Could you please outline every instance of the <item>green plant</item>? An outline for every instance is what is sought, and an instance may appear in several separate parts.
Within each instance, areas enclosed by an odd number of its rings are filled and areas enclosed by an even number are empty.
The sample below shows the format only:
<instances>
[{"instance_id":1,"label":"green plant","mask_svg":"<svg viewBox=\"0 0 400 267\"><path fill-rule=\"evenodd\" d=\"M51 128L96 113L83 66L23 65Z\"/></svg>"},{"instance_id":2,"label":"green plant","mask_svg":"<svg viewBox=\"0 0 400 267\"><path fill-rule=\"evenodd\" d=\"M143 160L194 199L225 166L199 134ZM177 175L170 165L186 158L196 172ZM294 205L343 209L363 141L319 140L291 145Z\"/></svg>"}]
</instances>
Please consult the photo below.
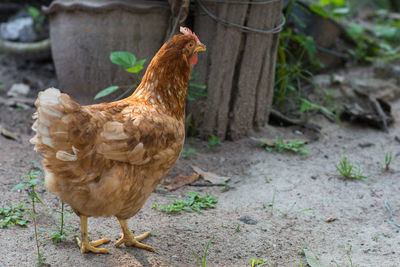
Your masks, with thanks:
<instances>
[{"instance_id":1,"label":"green plant","mask_svg":"<svg viewBox=\"0 0 400 267\"><path fill-rule=\"evenodd\" d=\"M235 232L240 232L241 224L239 223L237 223L237 225L235 229Z\"/></svg>"},{"instance_id":2,"label":"green plant","mask_svg":"<svg viewBox=\"0 0 400 267\"><path fill-rule=\"evenodd\" d=\"M181 153L181 157L186 159L187 158L192 154L196 152L197 151L193 148L190 148L186 149L182 149Z\"/></svg>"},{"instance_id":3,"label":"green plant","mask_svg":"<svg viewBox=\"0 0 400 267\"><path fill-rule=\"evenodd\" d=\"M250 265L251 267L262 266L268 265L275 266L276 264L274 262L270 261L266 261L260 258L253 257L250 261Z\"/></svg>"},{"instance_id":4,"label":"green plant","mask_svg":"<svg viewBox=\"0 0 400 267\"><path fill-rule=\"evenodd\" d=\"M339 163L339 165L335 165L335 167L340 174L341 174L343 178L348 179L363 179L368 178L362 174L360 167L357 167L350 162L346 155L345 156L344 154L342 159Z\"/></svg>"},{"instance_id":5,"label":"green plant","mask_svg":"<svg viewBox=\"0 0 400 267\"><path fill-rule=\"evenodd\" d=\"M392 151L385 151L383 144L381 144L381 148L384 154L385 159L384 162L384 167L386 171L389 171L390 167L391 162L392 164L393 158Z\"/></svg>"},{"instance_id":6,"label":"green plant","mask_svg":"<svg viewBox=\"0 0 400 267\"><path fill-rule=\"evenodd\" d=\"M222 181L220 188L221 188L221 192L226 192L232 189L234 187L228 183L224 181L223 183Z\"/></svg>"},{"instance_id":7,"label":"green plant","mask_svg":"<svg viewBox=\"0 0 400 267\"><path fill-rule=\"evenodd\" d=\"M280 213L280 214L284 216L288 216L290 214L294 214L308 211L312 211L315 209L311 208L307 208L298 210L293 210L296 205L296 203L295 201L287 211L283 211L280 209L275 207L276 188L274 188L272 199L270 203L267 203L263 204L263 207L266 208L271 208L271 211L276 211Z\"/></svg>"},{"instance_id":8,"label":"green plant","mask_svg":"<svg viewBox=\"0 0 400 267\"><path fill-rule=\"evenodd\" d=\"M195 97L203 97L207 96L207 92L204 90L207 88L206 86L198 83L194 81L199 77L200 73L196 72L191 75L189 82L188 94L187 99L189 101L193 101L197 98Z\"/></svg>"},{"instance_id":9,"label":"green plant","mask_svg":"<svg viewBox=\"0 0 400 267\"><path fill-rule=\"evenodd\" d=\"M302 98L301 101L302 101L301 103L300 112L305 113L306 113L313 110L319 110L330 116L336 117L336 115L330 111L330 110L323 106L313 103L306 99Z\"/></svg>"},{"instance_id":10,"label":"green plant","mask_svg":"<svg viewBox=\"0 0 400 267\"><path fill-rule=\"evenodd\" d=\"M312 211L315 209L313 208L308 208L297 210L293 210L297 203L295 201L290 207L288 210L284 211L283 211L280 209L273 206L275 205L272 204L264 205L264 207L271 207L273 211L277 211L278 212L282 215L284 216L288 216L289 214L293 214L300 213L308 211Z\"/></svg>"},{"instance_id":11,"label":"green plant","mask_svg":"<svg viewBox=\"0 0 400 267\"><path fill-rule=\"evenodd\" d=\"M192 251L191 251L192 253L200 263L200 266L202 267L206 267L207 265L206 266L207 259L207 255L209 247L210 246L212 241L214 238L214 236L213 235L209 241L208 241L206 246L204 250L203 257L202 257L196 253Z\"/></svg>"},{"instance_id":12,"label":"green plant","mask_svg":"<svg viewBox=\"0 0 400 267\"><path fill-rule=\"evenodd\" d=\"M64 230L68 229L73 228L69 226L65 226L64 219L66 214L70 214L74 211L65 211L65 207L64 202L61 202L61 206L60 217L59 221L60 223L59 227L57 224L57 231L55 231L51 232L50 236L53 243L55 244L66 240L66 238L69 234Z\"/></svg>"},{"instance_id":13,"label":"green plant","mask_svg":"<svg viewBox=\"0 0 400 267\"><path fill-rule=\"evenodd\" d=\"M111 86L104 89L97 93L94 99L102 98L116 91L121 88L128 88L119 98L125 95L137 87L141 79L139 74L142 69L146 59L144 59L137 61L136 56L129 52L123 51L114 51L116 52L111 52L110 57L110 61L115 64L124 67L126 72L132 73L136 75L136 80L135 84L124 86Z\"/></svg>"},{"instance_id":14,"label":"green plant","mask_svg":"<svg viewBox=\"0 0 400 267\"><path fill-rule=\"evenodd\" d=\"M40 10L35 7L31 6L28 7L28 12L32 19L33 19L34 23L34 28L36 32L40 32L41 31L45 20L45 16L40 12Z\"/></svg>"},{"instance_id":15,"label":"green plant","mask_svg":"<svg viewBox=\"0 0 400 267\"><path fill-rule=\"evenodd\" d=\"M299 99L303 97L302 86L306 83L312 83L313 72L317 71L323 67L323 65L320 61L315 59L315 54L317 50L313 37L304 34L295 28L294 25L289 23L284 26L284 28L279 37L279 43L277 55L276 69L274 91L274 97L273 102L274 106L280 109L287 105L298 106L300 105ZM289 17L294 19L300 27L306 28L306 24L294 13L292 11L294 7L304 8L294 0L290 0L286 8L285 17L288 22Z\"/></svg>"},{"instance_id":16,"label":"green plant","mask_svg":"<svg viewBox=\"0 0 400 267\"><path fill-rule=\"evenodd\" d=\"M125 71L136 75L136 80L134 84L121 86L116 85L110 86L102 90L95 95L94 99L98 99L109 95L113 93L122 88L126 88L125 92L117 98L119 99L126 95L130 92L135 90L139 84L141 80L141 78L139 74L142 70L147 59L137 60L135 55L129 52L125 51L116 51L110 53L110 61L117 65L125 68ZM199 73L193 73L190 78L189 82L188 95L187 97L188 101L192 101L196 99L196 97L204 97L208 94L205 91L207 85L202 85L194 81L199 77Z\"/></svg>"},{"instance_id":17,"label":"green plant","mask_svg":"<svg viewBox=\"0 0 400 267\"><path fill-rule=\"evenodd\" d=\"M317 4L310 5L310 9L316 13L324 17L325 18L340 18L350 13L350 7L347 5L346 0L319 0Z\"/></svg>"},{"instance_id":18,"label":"green plant","mask_svg":"<svg viewBox=\"0 0 400 267\"><path fill-rule=\"evenodd\" d=\"M0 219L0 228L4 228L9 227L14 225L25 226L27 225L28 220L23 218L23 212L25 211L25 207L24 204L20 203L16 206L10 206L0 207Z\"/></svg>"},{"instance_id":19,"label":"green plant","mask_svg":"<svg viewBox=\"0 0 400 267\"><path fill-rule=\"evenodd\" d=\"M385 169L388 171L390 167L390 165L392 161L393 157L392 156L392 151L389 151L385 153Z\"/></svg>"},{"instance_id":20,"label":"green plant","mask_svg":"<svg viewBox=\"0 0 400 267\"><path fill-rule=\"evenodd\" d=\"M215 208L215 204L219 201L215 197L207 193L203 196L196 192L189 192L186 194L187 198L183 200L174 200L171 205L155 205L151 208L157 209L168 214L169 213L179 213L182 211L191 211L193 210L199 212L201 211L201 209Z\"/></svg>"},{"instance_id":21,"label":"green plant","mask_svg":"<svg viewBox=\"0 0 400 267\"><path fill-rule=\"evenodd\" d=\"M356 44L355 49L351 49L350 52L356 61L382 61L388 63L400 58L400 47L397 45L400 40L400 22L390 19L379 19L378 15L374 22L374 26L371 27L370 24L362 24L351 22L346 23L346 33L353 39ZM381 10L376 12L382 13Z\"/></svg>"},{"instance_id":22,"label":"green plant","mask_svg":"<svg viewBox=\"0 0 400 267\"><path fill-rule=\"evenodd\" d=\"M36 200L43 205L46 209L48 211L47 207L45 206L43 202L39 197L36 191L36 186L40 183L38 177L41 171L35 171L31 172L27 175L22 176L23 181L14 186L11 190L17 190L22 188L26 188L29 198L30 198L32 207L30 215L32 217L34 225L34 233L37 252L38 260L38 266L42 266L45 261L45 259L42 253L40 253L40 244L38 240L37 221L38 214L36 210Z\"/></svg>"},{"instance_id":23,"label":"green plant","mask_svg":"<svg viewBox=\"0 0 400 267\"><path fill-rule=\"evenodd\" d=\"M208 148L211 150L213 150L216 146L221 144L221 142L217 136L215 135L213 135L208 138Z\"/></svg>"},{"instance_id":24,"label":"green plant","mask_svg":"<svg viewBox=\"0 0 400 267\"><path fill-rule=\"evenodd\" d=\"M261 142L261 144L260 145L270 152L276 151L279 152L283 152L284 150L288 150L297 153L306 154L310 151L305 147L304 148L305 142L306 141L298 140L284 140L284 139L280 137L276 137L274 141L273 147L265 142Z\"/></svg>"}]
</instances>

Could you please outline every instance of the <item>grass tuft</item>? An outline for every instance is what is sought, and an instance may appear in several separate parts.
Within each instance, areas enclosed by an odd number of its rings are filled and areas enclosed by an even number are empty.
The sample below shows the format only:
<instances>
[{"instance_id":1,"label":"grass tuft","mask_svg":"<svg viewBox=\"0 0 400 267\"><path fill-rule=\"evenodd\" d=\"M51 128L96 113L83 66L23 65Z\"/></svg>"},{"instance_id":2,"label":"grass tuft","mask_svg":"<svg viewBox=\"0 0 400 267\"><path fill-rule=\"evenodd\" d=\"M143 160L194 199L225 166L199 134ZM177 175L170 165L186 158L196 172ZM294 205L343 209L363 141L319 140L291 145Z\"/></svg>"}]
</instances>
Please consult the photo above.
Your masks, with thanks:
<instances>
[{"instance_id":1,"label":"grass tuft","mask_svg":"<svg viewBox=\"0 0 400 267\"><path fill-rule=\"evenodd\" d=\"M187 198L183 200L174 200L172 204L168 205L155 205L151 208L157 209L168 214L171 213L179 213L182 211L193 211L200 212L202 209L215 208L215 204L219 201L215 197L207 193L203 196L196 192L187 192Z\"/></svg>"}]
</instances>

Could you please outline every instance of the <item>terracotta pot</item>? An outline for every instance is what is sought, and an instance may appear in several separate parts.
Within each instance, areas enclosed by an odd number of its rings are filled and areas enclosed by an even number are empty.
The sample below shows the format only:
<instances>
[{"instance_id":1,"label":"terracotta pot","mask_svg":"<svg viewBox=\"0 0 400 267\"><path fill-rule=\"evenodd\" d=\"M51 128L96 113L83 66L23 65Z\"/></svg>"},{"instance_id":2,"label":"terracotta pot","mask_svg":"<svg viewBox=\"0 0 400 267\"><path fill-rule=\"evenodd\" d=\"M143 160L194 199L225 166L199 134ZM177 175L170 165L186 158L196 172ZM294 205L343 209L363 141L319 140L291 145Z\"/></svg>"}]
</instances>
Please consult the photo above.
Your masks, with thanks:
<instances>
[{"instance_id":1,"label":"terracotta pot","mask_svg":"<svg viewBox=\"0 0 400 267\"><path fill-rule=\"evenodd\" d=\"M82 104L94 103L93 98L97 92L111 85L129 85L135 81L134 75L125 72L122 67L117 66L110 62L109 56L112 51L130 51L139 59L147 59L146 66L163 43L167 30L170 11L168 1L148 1L132 0L128 1L108 0L92 0L68 1L56 0L48 8L44 8L44 12L49 16L52 53L60 89L70 95ZM120 91L106 98L102 98L101 102L112 100L123 91Z\"/></svg>"}]
</instances>

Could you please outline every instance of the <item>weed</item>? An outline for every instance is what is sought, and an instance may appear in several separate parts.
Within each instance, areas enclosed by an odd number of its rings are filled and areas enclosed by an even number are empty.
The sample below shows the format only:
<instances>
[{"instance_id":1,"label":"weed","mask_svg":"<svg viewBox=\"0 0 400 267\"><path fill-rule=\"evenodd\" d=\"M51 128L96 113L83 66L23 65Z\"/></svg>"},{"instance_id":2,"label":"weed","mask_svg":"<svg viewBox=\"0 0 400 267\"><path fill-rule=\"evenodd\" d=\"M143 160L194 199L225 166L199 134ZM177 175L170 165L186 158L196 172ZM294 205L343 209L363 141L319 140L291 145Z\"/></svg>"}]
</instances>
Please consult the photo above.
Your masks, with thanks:
<instances>
[{"instance_id":1,"label":"weed","mask_svg":"<svg viewBox=\"0 0 400 267\"><path fill-rule=\"evenodd\" d=\"M383 144L381 144L381 148L384 154L384 167L386 171L389 171L390 167L391 162L392 164L393 158L392 151L385 151Z\"/></svg>"},{"instance_id":2,"label":"weed","mask_svg":"<svg viewBox=\"0 0 400 267\"><path fill-rule=\"evenodd\" d=\"M42 30L44 22L45 22L45 17L40 11L40 10L32 6L29 6L28 8L28 12L31 17L32 18L34 23L33 25L36 32L40 32Z\"/></svg>"},{"instance_id":3,"label":"weed","mask_svg":"<svg viewBox=\"0 0 400 267\"><path fill-rule=\"evenodd\" d=\"M203 196L196 192L187 192L187 199L181 200L174 200L171 205L159 205L155 205L151 208L158 209L163 212L167 213L179 213L182 211L191 211L193 210L199 212L203 209L211 208L215 208L215 204L219 201L215 197L207 193Z\"/></svg>"},{"instance_id":4,"label":"weed","mask_svg":"<svg viewBox=\"0 0 400 267\"><path fill-rule=\"evenodd\" d=\"M27 225L28 220L23 218L23 212L25 211L25 207L24 204L20 203L16 206L12 206L0 207L0 216L4 217L0 220L0 228L4 228L9 227L14 225L25 226Z\"/></svg>"},{"instance_id":5,"label":"weed","mask_svg":"<svg viewBox=\"0 0 400 267\"><path fill-rule=\"evenodd\" d=\"M275 207L275 201L276 193L276 189L274 189L274 190L271 202L267 204L268 203L263 204L263 207L266 208L271 208L271 211L276 211L280 213L280 214L284 216L288 216L290 214L300 213L302 212L311 211L315 210L312 208L308 208L297 210L293 210L297 203L295 201L287 211L283 211L280 209Z\"/></svg>"},{"instance_id":6,"label":"weed","mask_svg":"<svg viewBox=\"0 0 400 267\"><path fill-rule=\"evenodd\" d=\"M367 178L367 177L363 175L359 166L357 167L350 162L350 161L345 154L342 159L339 163L339 165L335 165L336 168L339 173L341 174L343 178L348 179L363 179Z\"/></svg>"},{"instance_id":7,"label":"weed","mask_svg":"<svg viewBox=\"0 0 400 267\"><path fill-rule=\"evenodd\" d=\"M232 189L233 188L234 188L233 186L226 182L222 182L220 188L221 188L221 192L226 192Z\"/></svg>"},{"instance_id":8,"label":"weed","mask_svg":"<svg viewBox=\"0 0 400 267\"><path fill-rule=\"evenodd\" d=\"M203 85L199 84L196 82L194 81L199 77L200 73L196 72L191 75L189 82L188 94L187 99L189 101L193 101L197 98L195 97L203 97L207 96L207 92L204 90L207 88L206 85Z\"/></svg>"},{"instance_id":9,"label":"weed","mask_svg":"<svg viewBox=\"0 0 400 267\"><path fill-rule=\"evenodd\" d=\"M74 211L65 211L64 208L65 207L64 202L61 202L61 211L59 212L60 214L60 226L57 225L57 231L53 231L50 235L51 239L54 244L64 241L65 241L68 234L64 229L71 228L72 227L66 226L64 224L64 218L66 214L70 214Z\"/></svg>"},{"instance_id":10,"label":"weed","mask_svg":"<svg viewBox=\"0 0 400 267\"><path fill-rule=\"evenodd\" d=\"M125 86L111 86L104 89L95 95L94 99L102 98L109 95L113 93L121 88L127 88L127 90L116 99L120 99L126 95L138 86L141 79L139 74L142 69L146 59L144 59L137 61L136 56L129 52L123 51L114 51L116 52L111 52L110 57L110 61L115 64L125 68L125 71L136 75L136 81L134 84Z\"/></svg>"},{"instance_id":11,"label":"weed","mask_svg":"<svg viewBox=\"0 0 400 267\"><path fill-rule=\"evenodd\" d=\"M301 103L300 112L302 113L306 113L313 110L319 110L326 114L327 115L334 117L336 117L336 115L328 109L326 107L312 103L308 100L303 98Z\"/></svg>"},{"instance_id":12,"label":"weed","mask_svg":"<svg viewBox=\"0 0 400 267\"><path fill-rule=\"evenodd\" d=\"M239 224L241 223L237 223L237 225L235 229L235 232L240 232L241 225Z\"/></svg>"},{"instance_id":13,"label":"weed","mask_svg":"<svg viewBox=\"0 0 400 267\"><path fill-rule=\"evenodd\" d=\"M323 1L318 1L318 3L313 5L309 5L311 10L325 18L333 18L337 19L342 17L350 13L350 7L346 5L347 0L321 0Z\"/></svg>"},{"instance_id":14,"label":"weed","mask_svg":"<svg viewBox=\"0 0 400 267\"><path fill-rule=\"evenodd\" d=\"M312 211L315 209L311 208L307 208L298 210L293 210L297 203L295 202L294 202L287 211L281 211L281 210L277 208L273 208L274 210L278 212L282 215L284 216L288 216L289 214L302 213L300 212Z\"/></svg>"},{"instance_id":15,"label":"weed","mask_svg":"<svg viewBox=\"0 0 400 267\"><path fill-rule=\"evenodd\" d=\"M267 151L271 152L275 151L279 152L283 152L284 150L288 150L297 153L306 154L310 151L307 148L303 147L305 144L305 142L300 140L284 140L284 139L280 137L276 137L274 141L274 145L272 146L268 145L266 142L262 142L261 145L263 148L264 146Z\"/></svg>"},{"instance_id":16,"label":"weed","mask_svg":"<svg viewBox=\"0 0 400 267\"><path fill-rule=\"evenodd\" d=\"M195 153L197 151L193 148L183 149L185 148L183 148L181 152L181 157L187 159L190 155Z\"/></svg>"},{"instance_id":17,"label":"weed","mask_svg":"<svg viewBox=\"0 0 400 267\"><path fill-rule=\"evenodd\" d=\"M121 99L129 93L134 91L137 87L141 81L141 77L139 73L143 70L146 59L137 60L135 55L129 52L125 51L115 51L110 53L110 61L115 64L119 66L124 67L126 72L134 74L136 76L136 80L134 84L120 86L116 85L110 86L102 90L95 95L94 99L98 99L109 95L115 92L120 89L126 88L125 92L122 93L117 99ZM207 94L206 90L206 85L202 85L194 81L199 77L199 73L193 73L190 78L189 83L188 93L187 100L192 101L196 99L196 97L205 97Z\"/></svg>"},{"instance_id":18,"label":"weed","mask_svg":"<svg viewBox=\"0 0 400 267\"><path fill-rule=\"evenodd\" d=\"M207 259L207 255L209 247L210 246L212 241L214 238L214 236L212 236L210 240L208 242L204 250L203 257L202 257L196 253L192 251L191 252L196 258L200 263L200 266L202 267L206 267L207 265L206 266Z\"/></svg>"},{"instance_id":19,"label":"weed","mask_svg":"<svg viewBox=\"0 0 400 267\"><path fill-rule=\"evenodd\" d=\"M215 135L213 135L209 137L208 142L208 148L211 150L213 150L216 146L221 144L221 142L217 136Z\"/></svg>"},{"instance_id":20,"label":"weed","mask_svg":"<svg viewBox=\"0 0 400 267\"><path fill-rule=\"evenodd\" d=\"M34 225L34 233L36 245L38 260L38 266L42 266L45 261L45 259L42 253L40 253L40 244L38 240L37 221L38 214L36 210L36 200L43 205L46 209L48 212L48 210L42 201L39 197L36 191L36 187L39 183L38 178L40 171L34 171L36 172L31 172L30 174L22 176L23 181L19 183L11 189L13 190L17 190L25 187L26 188L28 189L28 195L31 200L32 209L31 210L30 216L32 217Z\"/></svg>"},{"instance_id":21,"label":"weed","mask_svg":"<svg viewBox=\"0 0 400 267\"><path fill-rule=\"evenodd\" d=\"M277 264L271 261L266 261L260 258L253 257L250 261L250 265L251 267L262 266L269 265L274 266Z\"/></svg>"},{"instance_id":22,"label":"weed","mask_svg":"<svg viewBox=\"0 0 400 267\"><path fill-rule=\"evenodd\" d=\"M388 171L390 167L390 165L392 161L393 157L392 156L392 151L389 151L385 153L385 167L386 171Z\"/></svg>"},{"instance_id":23,"label":"weed","mask_svg":"<svg viewBox=\"0 0 400 267\"><path fill-rule=\"evenodd\" d=\"M308 83L312 82L313 72L317 71L323 67L323 65L319 60L315 60L314 56L317 50L313 37L305 35L299 31L290 23L285 25L283 30L280 35L277 57L276 72L274 90L274 106L280 109L286 104L297 106L301 105L302 89L302 85L304 85L304 81ZM300 18L295 15L292 11L295 6L302 8L295 0L290 0L287 6L285 16L287 20L291 17L302 27L306 27L306 25Z\"/></svg>"}]
</instances>

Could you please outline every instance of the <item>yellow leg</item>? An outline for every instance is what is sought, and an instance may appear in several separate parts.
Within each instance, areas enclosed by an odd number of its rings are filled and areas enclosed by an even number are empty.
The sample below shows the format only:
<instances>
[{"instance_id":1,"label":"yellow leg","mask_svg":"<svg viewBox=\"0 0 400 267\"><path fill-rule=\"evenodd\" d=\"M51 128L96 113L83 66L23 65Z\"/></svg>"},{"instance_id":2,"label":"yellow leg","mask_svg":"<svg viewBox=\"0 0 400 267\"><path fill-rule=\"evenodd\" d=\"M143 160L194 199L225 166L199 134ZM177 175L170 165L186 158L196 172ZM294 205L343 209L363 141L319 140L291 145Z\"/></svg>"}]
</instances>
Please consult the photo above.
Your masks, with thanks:
<instances>
[{"instance_id":1,"label":"yellow leg","mask_svg":"<svg viewBox=\"0 0 400 267\"><path fill-rule=\"evenodd\" d=\"M90 251L90 252L97 253L108 253L108 250L104 248L96 248L97 246L110 242L110 239L106 238L94 241L89 243L88 239L87 224L87 217L85 216L80 216L81 224L81 241L78 237L77 240L78 244L80 248L81 253L83 254Z\"/></svg>"},{"instance_id":2,"label":"yellow leg","mask_svg":"<svg viewBox=\"0 0 400 267\"><path fill-rule=\"evenodd\" d=\"M136 237L134 237L127 224L127 221L125 220L118 219L120 223L123 233L119 234L121 238L114 244L117 248L118 247L123 243L127 246L134 246L140 248L145 249L152 252L155 252L154 248L150 246L138 242L144 239L150 235L150 231Z\"/></svg>"}]
</instances>

